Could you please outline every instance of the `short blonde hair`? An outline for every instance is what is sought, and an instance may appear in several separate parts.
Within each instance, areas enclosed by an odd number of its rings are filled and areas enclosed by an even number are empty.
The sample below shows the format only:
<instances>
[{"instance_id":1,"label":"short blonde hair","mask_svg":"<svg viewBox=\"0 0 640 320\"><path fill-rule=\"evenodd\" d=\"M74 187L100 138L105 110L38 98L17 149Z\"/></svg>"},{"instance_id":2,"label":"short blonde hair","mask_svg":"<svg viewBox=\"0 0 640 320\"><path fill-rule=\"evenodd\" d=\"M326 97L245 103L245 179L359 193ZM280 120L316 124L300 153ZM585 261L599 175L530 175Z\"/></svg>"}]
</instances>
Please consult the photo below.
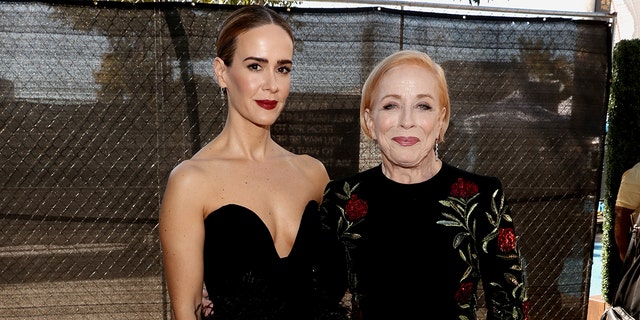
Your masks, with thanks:
<instances>
[{"instance_id":1,"label":"short blonde hair","mask_svg":"<svg viewBox=\"0 0 640 320\"><path fill-rule=\"evenodd\" d=\"M372 108L372 98L382 78L388 70L398 66L412 64L423 67L432 72L437 79L440 97L439 103L445 110L445 115L442 128L438 136L438 142L444 141L444 135L448 127L450 119L450 102L447 83L444 71L440 65L436 63L425 53L413 50L401 50L390 55L376 65L369 75L362 88L360 110L360 123L361 129L366 136L371 139L372 135L366 125L364 115L366 110Z\"/></svg>"}]
</instances>

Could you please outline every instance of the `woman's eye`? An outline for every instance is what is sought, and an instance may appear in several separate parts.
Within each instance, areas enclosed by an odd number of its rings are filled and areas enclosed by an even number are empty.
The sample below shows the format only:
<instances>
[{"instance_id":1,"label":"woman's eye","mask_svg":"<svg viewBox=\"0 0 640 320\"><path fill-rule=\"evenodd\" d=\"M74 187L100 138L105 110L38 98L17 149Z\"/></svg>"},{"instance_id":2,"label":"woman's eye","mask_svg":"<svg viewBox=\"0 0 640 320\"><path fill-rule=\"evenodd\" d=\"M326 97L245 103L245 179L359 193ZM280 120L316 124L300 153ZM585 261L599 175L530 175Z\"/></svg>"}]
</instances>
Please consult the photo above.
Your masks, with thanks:
<instances>
[{"instance_id":1,"label":"woman's eye","mask_svg":"<svg viewBox=\"0 0 640 320\"><path fill-rule=\"evenodd\" d=\"M279 73L285 74L289 74L291 71L291 67L283 66L277 69Z\"/></svg>"},{"instance_id":2,"label":"woman's eye","mask_svg":"<svg viewBox=\"0 0 640 320\"><path fill-rule=\"evenodd\" d=\"M428 104L419 104L417 107L422 110L430 110L433 108Z\"/></svg>"},{"instance_id":3,"label":"woman's eye","mask_svg":"<svg viewBox=\"0 0 640 320\"><path fill-rule=\"evenodd\" d=\"M248 65L248 68L253 71L257 71L261 70L261 66L259 64L256 63Z\"/></svg>"},{"instance_id":4,"label":"woman's eye","mask_svg":"<svg viewBox=\"0 0 640 320\"><path fill-rule=\"evenodd\" d=\"M396 108L396 105L394 104L386 104L382 106L382 109L385 110L390 110Z\"/></svg>"}]
</instances>

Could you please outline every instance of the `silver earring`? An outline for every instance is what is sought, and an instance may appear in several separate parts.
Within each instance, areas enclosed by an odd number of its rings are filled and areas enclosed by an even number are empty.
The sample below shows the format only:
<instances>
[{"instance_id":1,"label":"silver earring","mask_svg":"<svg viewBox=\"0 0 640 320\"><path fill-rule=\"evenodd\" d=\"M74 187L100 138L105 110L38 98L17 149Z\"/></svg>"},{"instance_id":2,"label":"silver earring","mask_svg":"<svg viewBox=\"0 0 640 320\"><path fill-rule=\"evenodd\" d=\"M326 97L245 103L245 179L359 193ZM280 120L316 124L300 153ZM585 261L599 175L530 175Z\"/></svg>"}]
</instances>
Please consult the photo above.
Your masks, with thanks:
<instances>
[{"instance_id":1,"label":"silver earring","mask_svg":"<svg viewBox=\"0 0 640 320\"><path fill-rule=\"evenodd\" d=\"M222 105L224 106L226 103L226 90L227 92L226 88L221 87L220 89L221 93L222 101L223 99Z\"/></svg>"},{"instance_id":2,"label":"silver earring","mask_svg":"<svg viewBox=\"0 0 640 320\"><path fill-rule=\"evenodd\" d=\"M438 141L436 138L435 145L435 158L437 159L439 157L438 152Z\"/></svg>"}]
</instances>

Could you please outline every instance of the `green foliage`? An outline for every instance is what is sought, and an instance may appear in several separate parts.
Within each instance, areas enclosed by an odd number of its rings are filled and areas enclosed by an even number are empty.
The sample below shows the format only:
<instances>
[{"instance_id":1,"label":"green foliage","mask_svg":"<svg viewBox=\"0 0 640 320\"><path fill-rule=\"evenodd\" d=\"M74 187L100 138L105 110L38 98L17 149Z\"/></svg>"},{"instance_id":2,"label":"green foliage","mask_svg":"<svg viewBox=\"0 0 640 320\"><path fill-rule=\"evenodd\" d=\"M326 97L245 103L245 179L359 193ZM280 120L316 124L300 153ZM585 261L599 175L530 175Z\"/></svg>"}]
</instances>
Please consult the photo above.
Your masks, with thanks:
<instances>
[{"instance_id":1,"label":"green foliage","mask_svg":"<svg viewBox=\"0 0 640 320\"><path fill-rule=\"evenodd\" d=\"M609 304L613 299L618 281L618 270L622 267L614 237L615 202L620 184L622 174L640 160L640 39L633 40L622 40L614 47L612 66L612 79L608 112L608 130L606 138L605 166L605 192L604 196L605 208L603 214L603 275L602 296Z\"/></svg>"}]
</instances>

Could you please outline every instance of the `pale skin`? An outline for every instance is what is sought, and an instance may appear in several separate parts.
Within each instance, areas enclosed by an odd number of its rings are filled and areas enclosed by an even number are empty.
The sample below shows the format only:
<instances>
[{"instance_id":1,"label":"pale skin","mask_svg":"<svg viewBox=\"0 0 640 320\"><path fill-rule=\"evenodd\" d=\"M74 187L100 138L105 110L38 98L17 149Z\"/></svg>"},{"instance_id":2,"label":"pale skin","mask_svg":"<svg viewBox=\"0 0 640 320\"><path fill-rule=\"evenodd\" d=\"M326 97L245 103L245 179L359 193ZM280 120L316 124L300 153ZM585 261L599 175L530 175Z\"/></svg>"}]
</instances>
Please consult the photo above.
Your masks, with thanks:
<instances>
[{"instance_id":1,"label":"pale skin","mask_svg":"<svg viewBox=\"0 0 640 320\"><path fill-rule=\"evenodd\" d=\"M214 62L214 73L219 86L227 89L229 111L225 126L218 136L206 145L190 159L182 162L170 172L161 207L159 228L167 285L172 307L173 318L177 320L198 318L196 309L202 302L203 268L204 219L218 208L228 204L236 204L250 209L262 220L270 232L277 252L282 257L287 256L292 248L304 210L309 201L321 202L324 189L329 179L326 169L320 161L307 155L295 155L279 145L271 138L270 128L283 109L290 90L290 71L292 66L293 42L283 29L275 25L264 25L241 34L237 39L237 47L232 65L227 65L217 57Z\"/></svg>"},{"instance_id":2,"label":"pale skin","mask_svg":"<svg viewBox=\"0 0 640 320\"><path fill-rule=\"evenodd\" d=\"M364 113L365 123L372 134L372 138L376 141L382 155L382 169L385 176L397 182L406 184L426 181L435 175L442 167L442 163L436 156L434 151L435 143L443 126L446 110L439 104L440 100L436 77L426 68L412 64L403 64L395 67L387 71L374 91L372 104Z\"/></svg>"}]
</instances>

